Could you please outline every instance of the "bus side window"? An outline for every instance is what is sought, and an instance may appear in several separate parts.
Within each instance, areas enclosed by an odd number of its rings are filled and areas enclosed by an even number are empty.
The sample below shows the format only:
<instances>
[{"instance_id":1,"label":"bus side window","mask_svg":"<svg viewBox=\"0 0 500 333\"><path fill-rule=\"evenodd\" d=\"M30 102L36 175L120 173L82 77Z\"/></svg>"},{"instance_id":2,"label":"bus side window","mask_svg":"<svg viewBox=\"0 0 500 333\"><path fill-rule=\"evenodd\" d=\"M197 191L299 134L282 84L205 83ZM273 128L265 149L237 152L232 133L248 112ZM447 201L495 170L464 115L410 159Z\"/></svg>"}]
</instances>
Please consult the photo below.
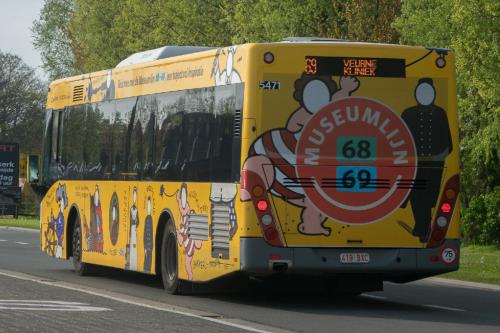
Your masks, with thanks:
<instances>
[{"instance_id":1,"label":"bus side window","mask_svg":"<svg viewBox=\"0 0 500 333\"><path fill-rule=\"evenodd\" d=\"M157 99L158 99L157 95L139 96L138 103L138 113L141 124L142 135L141 154L141 168L140 172L142 176L141 179L152 180L156 161L155 155L156 145L156 117L158 106Z\"/></svg>"},{"instance_id":2,"label":"bus side window","mask_svg":"<svg viewBox=\"0 0 500 333\"><path fill-rule=\"evenodd\" d=\"M106 122L101 111L100 110L98 105L92 105L88 104L84 106L86 115L84 127L85 129L83 140L83 160L85 164L84 167L84 179L102 179L105 166L101 162L106 162L101 149L103 147L102 136L107 130Z\"/></svg>"},{"instance_id":3,"label":"bus side window","mask_svg":"<svg viewBox=\"0 0 500 333\"><path fill-rule=\"evenodd\" d=\"M46 117L45 122L45 127L43 143L42 181L45 185L50 183L50 164L52 153L52 138L53 116L52 118L53 110L51 109L47 109L45 117Z\"/></svg>"},{"instance_id":4,"label":"bus side window","mask_svg":"<svg viewBox=\"0 0 500 333\"><path fill-rule=\"evenodd\" d=\"M82 105L67 107L64 112L63 122L62 143L61 166L63 170L63 179L78 179L82 178L84 172L82 167L83 163L83 151L86 140L84 140L85 130L84 126L86 117L84 105Z\"/></svg>"},{"instance_id":5,"label":"bus side window","mask_svg":"<svg viewBox=\"0 0 500 333\"><path fill-rule=\"evenodd\" d=\"M51 119L50 124L51 127L50 132L50 145L48 162L49 166L49 170L48 177L49 183L59 178L59 177L62 172L60 163L61 159L62 119L63 117L62 110L53 110Z\"/></svg>"},{"instance_id":6,"label":"bus side window","mask_svg":"<svg viewBox=\"0 0 500 333\"><path fill-rule=\"evenodd\" d=\"M137 179L137 175L131 170L132 139L133 135L134 125L137 119L136 114L137 98L133 97L124 99L117 100L115 105L114 130L116 134L116 149L114 152L113 175L113 179L122 180L133 179Z\"/></svg>"},{"instance_id":7,"label":"bus side window","mask_svg":"<svg viewBox=\"0 0 500 333\"><path fill-rule=\"evenodd\" d=\"M181 147L180 146L181 141L179 140L181 133L179 126L173 119L175 115L166 118L162 124L160 132L161 136L161 140L157 149L161 152L158 165L156 167L155 172L155 176L160 179L173 180L179 180L179 176L177 170L179 152ZM180 113L177 118L182 117Z\"/></svg>"}]
</instances>

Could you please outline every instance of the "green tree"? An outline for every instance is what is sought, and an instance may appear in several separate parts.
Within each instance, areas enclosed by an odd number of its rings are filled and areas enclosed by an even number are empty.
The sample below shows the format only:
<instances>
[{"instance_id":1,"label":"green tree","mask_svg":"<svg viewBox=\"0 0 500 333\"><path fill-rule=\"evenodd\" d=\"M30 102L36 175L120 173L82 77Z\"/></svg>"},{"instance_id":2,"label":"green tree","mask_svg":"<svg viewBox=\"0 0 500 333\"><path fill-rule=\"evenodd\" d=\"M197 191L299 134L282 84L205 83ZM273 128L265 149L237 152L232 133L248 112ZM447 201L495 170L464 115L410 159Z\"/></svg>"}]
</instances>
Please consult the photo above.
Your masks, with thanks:
<instances>
[{"instance_id":1,"label":"green tree","mask_svg":"<svg viewBox=\"0 0 500 333\"><path fill-rule=\"evenodd\" d=\"M290 36L311 36L329 38L349 39L358 41L391 42L397 41L398 35L395 29L390 26L400 10L400 1L394 0L377 0L373 1L355 0L346 1L342 0L312 0L308 1L288 0L277 1L257 0L242 0L235 2L234 17L232 21L233 43L277 41Z\"/></svg>"},{"instance_id":2,"label":"green tree","mask_svg":"<svg viewBox=\"0 0 500 333\"><path fill-rule=\"evenodd\" d=\"M71 33L69 27L69 23L73 14L73 0L46 0L41 10L39 19L33 22L32 30L34 47L40 52L44 69L48 74L51 80L68 76L78 72L75 68L73 55L74 45L71 44Z\"/></svg>"},{"instance_id":3,"label":"green tree","mask_svg":"<svg viewBox=\"0 0 500 333\"><path fill-rule=\"evenodd\" d=\"M130 54L167 45L188 45L221 46L249 42L277 41L289 36L311 36L381 42L397 41L398 36L391 23L400 10L400 0L377 0L368 2L363 0L312 0L308 1L294 0L271 1L263 0L151 0L147 2L139 0L46 0L39 19L33 26L35 44L42 54L46 70L51 74L51 78L82 72L89 72L113 67Z\"/></svg>"},{"instance_id":4,"label":"green tree","mask_svg":"<svg viewBox=\"0 0 500 333\"><path fill-rule=\"evenodd\" d=\"M43 109L45 98L46 86L36 75L34 70L25 64L19 56L7 53L0 52L0 120L0 141L10 141L19 143L21 152L39 154L41 150L40 142L43 135L43 122L44 116Z\"/></svg>"},{"instance_id":5,"label":"green tree","mask_svg":"<svg viewBox=\"0 0 500 333\"><path fill-rule=\"evenodd\" d=\"M480 229L493 230L488 226L495 225L492 221L496 219L497 229L500 224L500 205L487 203L496 203L500 189L500 78L500 43L499 38L500 26L498 18L500 11L500 2L493 0L473 0L469 1L451 0L404 0L402 8L402 13L393 26L400 32L402 43L409 44L451 48L456 54L458 104L460 123L462 172L461 176L462 190L462 201L464 205L464 230L468 233L466 237L470 240L483 242L485 238L473 230ZM483 216L477 213L484 209Z\"/></svg>"}]
</instances>

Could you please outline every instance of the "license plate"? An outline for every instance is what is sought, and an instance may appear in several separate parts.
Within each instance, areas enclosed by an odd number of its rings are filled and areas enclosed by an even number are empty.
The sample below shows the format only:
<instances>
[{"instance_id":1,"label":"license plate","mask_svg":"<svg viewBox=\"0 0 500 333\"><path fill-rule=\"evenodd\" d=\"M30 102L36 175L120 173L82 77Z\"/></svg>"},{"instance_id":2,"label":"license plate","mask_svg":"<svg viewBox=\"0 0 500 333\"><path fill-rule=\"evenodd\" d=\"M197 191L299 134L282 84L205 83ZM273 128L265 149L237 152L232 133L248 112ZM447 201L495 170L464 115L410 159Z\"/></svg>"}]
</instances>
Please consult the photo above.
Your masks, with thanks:
<instances>
[{"instance_id":1,"label":"license plate","mask_svg":"<svg viewBox=\"0 0 500 333\"><path fill-rule=\"evenodd\" d=\"M370 255L367 253L341 253L340 256L340 262L344 264L348 264L352 263L357 264L362 264L369 263L370 261Z\"/></svg>"}]
</instances>

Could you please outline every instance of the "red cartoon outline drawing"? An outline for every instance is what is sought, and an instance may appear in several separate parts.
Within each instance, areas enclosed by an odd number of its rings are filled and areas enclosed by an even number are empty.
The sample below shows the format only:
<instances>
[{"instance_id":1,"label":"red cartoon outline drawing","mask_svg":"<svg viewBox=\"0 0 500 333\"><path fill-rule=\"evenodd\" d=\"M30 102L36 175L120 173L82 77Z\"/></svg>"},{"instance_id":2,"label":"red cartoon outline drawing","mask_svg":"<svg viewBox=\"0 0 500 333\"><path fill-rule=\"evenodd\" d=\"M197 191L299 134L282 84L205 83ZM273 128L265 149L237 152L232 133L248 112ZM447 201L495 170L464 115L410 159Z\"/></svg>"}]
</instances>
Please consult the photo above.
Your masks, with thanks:
<instances>
[{"instance_id":1,"label":"red cartoon outline drawing","mask_svg":"<svg viewBox=\"0 0 500 333\"><path fill-rule=\"evenodd\" d=\"M188 280L193 280L193 273L192 269L191 264L195 250L201 248L202 244L202 240L196 239L191 239L188 232L189 224L189 218L190 214L194 214L194 212L190 207L188 200L187 184L182 182L181 188L176 193L176 199L179 207L180 215L180 224L177 230L177 239L179 246L184 247L185 253L185 268L188 276Z\"/></svg>"}]
</instances>

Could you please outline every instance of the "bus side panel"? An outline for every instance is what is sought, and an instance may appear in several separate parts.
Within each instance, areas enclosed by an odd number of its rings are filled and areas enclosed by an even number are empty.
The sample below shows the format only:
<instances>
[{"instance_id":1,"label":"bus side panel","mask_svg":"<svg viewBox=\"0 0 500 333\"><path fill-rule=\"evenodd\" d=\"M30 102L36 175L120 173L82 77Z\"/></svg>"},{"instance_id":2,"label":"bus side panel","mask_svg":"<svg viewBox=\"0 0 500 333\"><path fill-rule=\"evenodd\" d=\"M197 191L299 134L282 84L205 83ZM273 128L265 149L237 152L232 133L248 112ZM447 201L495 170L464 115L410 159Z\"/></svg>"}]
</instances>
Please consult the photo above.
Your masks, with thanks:
<instances>
[{"instance_id":1,"label":"bus side panel","mask_svg":"<svg viewBox=\"0 0 500 333\"><path fill-rule=\"evenodd\" d=\"M178 266L179 278L186 280L205 281L239 270L240 225L238 209L235 205L238 191L237 184L217 183L177 183L106 181L102 182L88 181L61 181L51 186L42 203L42 213L41 244L42 250L50 256L67 259L69 252L66 248L66 238L70 237L68 223L71 209L77 208L82 232L83 262L152 274L156 273L155 260L155 253L162 250L156 244L158 225L162 212L169 212L175 226L178 240Z\"/></svg>"}]
</instances>

